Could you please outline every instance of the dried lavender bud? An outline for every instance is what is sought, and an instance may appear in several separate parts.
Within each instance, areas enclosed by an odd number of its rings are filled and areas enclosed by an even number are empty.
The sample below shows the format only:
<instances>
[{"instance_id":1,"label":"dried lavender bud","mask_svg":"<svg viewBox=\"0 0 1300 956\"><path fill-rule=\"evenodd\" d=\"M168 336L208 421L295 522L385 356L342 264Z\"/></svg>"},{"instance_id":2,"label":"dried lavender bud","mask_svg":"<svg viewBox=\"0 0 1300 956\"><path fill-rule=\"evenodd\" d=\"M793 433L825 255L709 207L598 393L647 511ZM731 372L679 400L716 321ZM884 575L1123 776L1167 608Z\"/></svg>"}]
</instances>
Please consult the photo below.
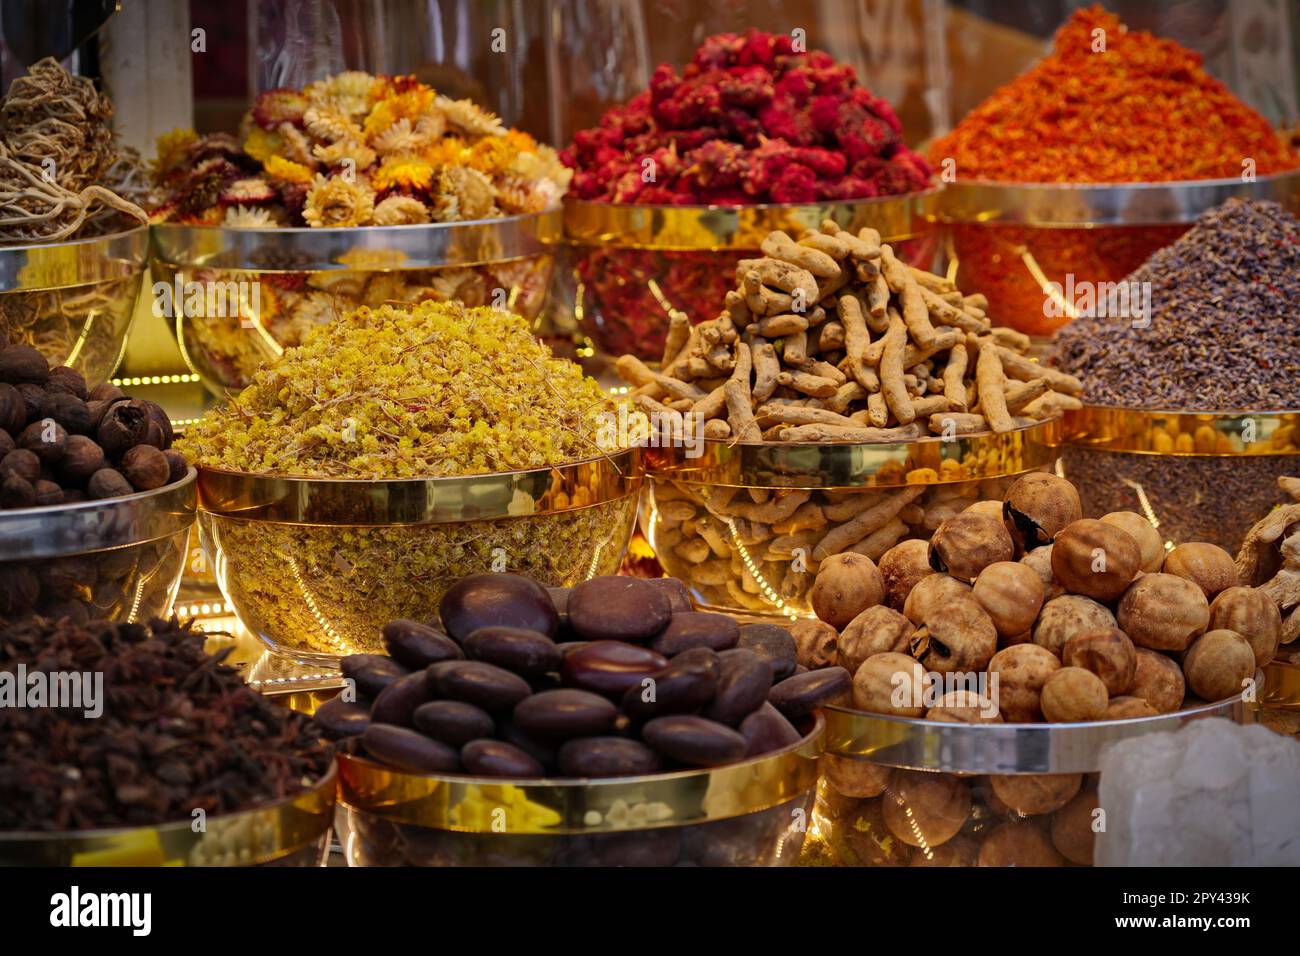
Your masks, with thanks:
<instances>
[{"instance_id":1,"label":"dried lavender bud","mask_svg":"<svg viewBox=\"0 0 1300 956\"><path fill-rule=\"evenodd\" d=\"M11 344L0 350L0 381L16 385L22 383L44 384L49 377L50 369L48 361L37 349L22 344Z\"/></svg>"},{"instance_id":2,"label":"dried lavender bud","mask_svg":"<svg viewBox=\"0 0 1300 956\"><path fill-rule=\"evenodd\" d=\"M110 468L104 468L94 473L87 483L86 491L89 498L99 500L132 494L134 490L128 480L119 472Z\"/></svg>"},{"instance_id":3,"label":"dried lavender bud","mask_svg":"<svg viewBox=\"0 0 1300 956\"><path fill-rule=\"evenodd\" d=\"M0 383L0 429L13 434L22 430L27 420L27 406L21 392L12 385L5 383Z\"/></svg>"},{"instance_id":4,"label":"dried lavender bud","mask_svg":"<svg viewBox=\"0 0 1300 956\"><path fill-rule=\"evenodd\" d=\"M169 473L168 484L179 481L187 475L189 466L188 461L184 454L174 449L168 449L164 453L169 466Z\"/></svg>"},{"instance_id":5,"label":"dried lavender bud","mask_svg":"<svg viewBox=\"0 0 1300 956\"><path fill-rule=\"evenodd\" d=\"M41 466L40 459L30 450L18 448L6 455L0 462L0 476L6 476L12 472L31 484L40 479Z\"/></svg>"},{"instance_id":6,"label":"dried lavender bud","mask_svg":"<svg viewBox=\"0 0 1300 956\"><path fill-rule=\"evenodd\" d=\"M61 504L63 500L62 490L58 484L47 480L40 480L34 485L35 497L35 504L39 506L48 506Z\"/></svg>"},{"instance_id":7,"label":"dried lavender bud","mask_svg":"<svg viewBox=\"0 0 1300 956\"><path fill-rule=\"evenodd\" d=\"M127 399L113 404L106 412L97 430L96 439L107 457L115 458L131 447L139 444L147 437L151 420L148 410L142 402Z\"/></svg>"},{"instance_id":8,"label":"dried lavender bud","mask_svg":"<svg viewBox=\"0 0 1300 956\"><path fill-rule=\"evenodd\" d=\"M27 508L36 505L36 494L33 484L13 472L9 472L0 485L0 507L7 509Z\"/></svg>"},{"instance_id":9,"label":"dried lavender bud","mask_svg":"<svg viewBox=\"0 0 1300 956\"><path fill-rule=\"evenodd\" d=\"M106 467L107 462L100 446L91 439L83 435L72 435L68 437L63 457L59 464L59 473L64 482L81 486L97 471Z\"/></svg>"},{"instance_id":10,"label":"dried lavender bud","mask_svg":"<svg viewBox=\"0 0 1300 956\"><path fill-rule=\"evenodd\" d=\"M130 449L121 457L120 470L136 491L146 491L161 487L168 483L170 475L170 465L162 451L148 444L141 444Z\"/></svg>"},{"instance_id":11,"label":"dried lavender bud","mask_svg":"<svg viewBox=\"0 0 1300 956\"><path fill-rule=\"evenodd\" d=\"M99 385L89 393L88 400L111 402L124 398L125 396L121 389L108 382Z\"/></svg>"},{"instance_id":12,"label":"dried lavender bud","mask_svg":"<svg viewBox=\"0 0 1300 956\"><path fill-rule=\"evenodd\" d=\"M54 393L49 395L45 404L46 417L53 419L66 429L70 434L89 434L92 429L92 415L87 403L74 395L63 393Z\"/></svg>"},{"instance_id":13,"label":"dried lavender bud","mask_svg":"<svg viewBox=\"0 0 1300 956\"><path fill-rule=\"evenodd\" d=\"M87 385L84 377L78 370L65 366L58 366L50 370L49 378L46 384L47 391L65 393L74 397L84 402L88 398Z\"/></svg>"},{"instance_id":14,"label":"dried lavender bud","mask_svg":"<svg viewBox=\"0 0 1300 956\"><path fill-rule=\"evenodd\" d=\"M68 437L67 431L50 417L30 424L18 437L18 446L34 453L43 465L56 465L63 457Z\"/></svg>"}]
</instances>

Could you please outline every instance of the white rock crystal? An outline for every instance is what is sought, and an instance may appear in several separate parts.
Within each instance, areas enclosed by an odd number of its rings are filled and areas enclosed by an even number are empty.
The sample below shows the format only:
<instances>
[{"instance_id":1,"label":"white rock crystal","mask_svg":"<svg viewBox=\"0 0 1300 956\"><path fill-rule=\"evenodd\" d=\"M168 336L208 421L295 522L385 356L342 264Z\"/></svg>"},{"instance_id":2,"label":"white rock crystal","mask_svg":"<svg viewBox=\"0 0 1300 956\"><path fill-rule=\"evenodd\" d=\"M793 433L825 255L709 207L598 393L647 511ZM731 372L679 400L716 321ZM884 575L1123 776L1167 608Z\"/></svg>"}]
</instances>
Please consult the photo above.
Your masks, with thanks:
<instances>
[{"instance_id":1,"label":"white rock crystal","mask_svg":"<svg viewBox=\"0 0 1300 956\"><path fill-rule=\"evenodd\" d=\"M1147 735L1119 742L1106 750L1101 761L1100 804L1105 811L1104 830L1097 835L1095 864L1101 866L1300 866L1300 743L1257 725L1243 726L1222 718L1195 719L1176 732Z\"/></svg>"}]
</instances>

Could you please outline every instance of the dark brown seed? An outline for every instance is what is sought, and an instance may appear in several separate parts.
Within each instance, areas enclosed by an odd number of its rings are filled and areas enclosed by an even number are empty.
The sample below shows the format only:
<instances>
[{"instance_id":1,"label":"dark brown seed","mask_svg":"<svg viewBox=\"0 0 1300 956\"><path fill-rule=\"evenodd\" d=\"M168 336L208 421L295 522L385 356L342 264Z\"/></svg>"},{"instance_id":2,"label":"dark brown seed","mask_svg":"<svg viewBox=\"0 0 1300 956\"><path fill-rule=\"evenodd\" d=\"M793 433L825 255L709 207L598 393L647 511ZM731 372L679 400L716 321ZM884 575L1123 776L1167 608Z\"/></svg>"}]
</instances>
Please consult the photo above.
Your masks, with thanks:
<instances>
[{"instance_id":1,"label":"dark brown seed","mask_svg":"<svg viewBox=\"0 0 1300 956\"><path fill-rule=\"evenodd\" d=\"M469 742L461 749L460 756L463 767L468 773L483 776L519 779L537 778L545 773L542 763L520 748L501 740L483 739Z\"/></svg>"},{"instance_id":2,"label":"dark brown seed","mask_svg":"<svg viewBox=\"0 0 1300 956\"><path fill-rule=\"evenodd\" d=\"M96 439L107 457L116 458L128 449L140 444L147 437L150 421L149 411L142 402L134 400L123 400L117 402L108 408L96 432Z\"/></svg>"},{"instance_id":3,"label":"dark brown seed","mask_svg":"<svg viewBox=\"0 0 1300 956\"><path fill-rule=\"evenodd\" d=\"M430 666L425 672L436 696L471 703L493 713L508 712L533 692L523 677L482 661L442 661Z\"/></svg>"},{"instance_id":4,"label":"dark brown seed","mask_svg":"<svg viewBox=\"0 0 1300 956\"><path fill-rule=\"evenodd\" d=\"M666 667L669 660L647 648L619 641L602 641L590 642L564 656L561 668L561 679L566 686L576 687L618 699L632 687L639 686L644 679Z\"/></svg>"},{"instance_id":5,"label":"dark brown seed","mask_svg":"<svg viewBox=\"0 0 1300 956\"><path fill-rule=\"evenodd\" d=\"M121 458L120 470L136 491L147 491L162 487L167 484L170 477L170 466L161 450L144 444L128 449Z\"/></svg>"},{"instance_id":6,"label":"dark brown seed","mask_svg":"<svg viewBox=\"0 0 1300 956\"><path fill-rule=\"evenodd\" d=\"M412 773L434 773L455 772L459 767L459 756L456 750L410 729L372 722L362 735L361 742L366 751L377 760L394 768Z\"/></svg>"},{"instance_id":7,"label":"dark brown seed","mask_svg":"<svg viewBox=\"0 0 1300 956\"><path fill-rule=\"evenodd\" d=\"M694 609L689 590L684 582L677 578L671 577L647 579L648 583L665 592L668 597L671 611L675 614L689 612Z\"/></svg>"},{"instance_id":8,"label":"dark brown seed","mask_svg":"<svg viewBox=\"0 0 1300 956\"><path fill-rule=\"evenodd\" d=\"M126 396L121 389L109 382L106 382L99 385L89 393L88 398L97 401L106 401L110 402L122 399Z\"/></svg>"},{"instance_id":9,"label":"dark brown seed","mask_svg":"<svg viewBox=\"0 0 1300 956\"><path fill-rule=\"evenodd\" d=\"M514 709L513 722L520 732L539 741L558 741L575 737L604 735L614 728L619 711L608 699L587 691L572 689L559 689L535 694L520 702Z\"/></svg>"},{"instance_id":10,"label":"dark brown seed","mask_svg":"<svg viewBox=\"0 0 1300 956\"><path fill-rule=\"evenodd\" d=\"M110 468L104 468L94 473L88 481L86 490L89 497L98 500L129 495L135 492L132 486L120 472Z\"/></svg>"},{"instance_id":11,"label":"dark brown seed","mask_svg":"<svg viewBox=\"0 0 1300 956\"><path fill-rule=\"evenodd\" d=\"M623 697L622 706L623 712L637 720L647 720L659 716L697 711L713 699L720 674L720 665L715 655L706 648L698 648L675 656L665 668L650 676L648 686L643 682L629 688Z\"/></svg>"},{"instance_id":12,"label":"dark brown seed","mask_svg":"<svg viewBox=\"0 0 1300 956\"><path fill-rule=\"evenodd\" d=\"M437 700L422 704L415 711L413 717L414 726L423 733L450 746L459 748L473 740L492 737L495 732L495 721L485 710L463 701Z\"/></svg>"},{"instance_id":13,"label":"dark brown seed","mask_svg":"<svg viewBox=\"0 0 1300 956\"><path fill-rule=\"evenodd\" d=\"M767 700L789 719L794 720L809 715L815 708L837 702L850 693L852 688L852 678L847 669L840 667L829 667L793 676L772 687Z\"/></svg>"},{"instance_id":14,"label":"dark brown seed","mask_svg":"<svg viewBox=\"0 0 1300 956\"><path fill-rule=\"evenodd\" d=\"M45 416L54 420L72 434L88 434L92 429L93 415L86 402L73 395L64 393L48 394L45 405Z\"/></svg>"},{"instance_id":15,"label":"dark brown seed","mask_svg":"<svg viewBox=\"0 0 1300 956\"><path fill-rule=\"evenodd\" d=\"M150 419L157 427L158 436L154 438L152 428L149 444L162 450L170 448L174 439L174 435L170 418L164 409L157 403L147 400L140 400L148 414Z\"/></svg>"},{"instance_id":16,"label":"dark brown seed","mask_svg":"<svg viewBox=\"0 0 1300 956\"><path fill-rule=\"evenodd\" d=\"M510 720L499 721L497 736L501 739L512 744L527 753L540 763L549 771L553 771L556 767L556 754L553 748L544 744L525 734Z\"/></svg>"},{"instance_id":17,"label":"dark brown seed","mask_svg":"<svg viewBox=\"0 0 1300 956\"><path fill-rule=\"evenodd\" d=\"M12 435L20 432L27 422L27 407L21 392L11 384L5 383L0 383L0 430L8 432Z\"/></svg>"},{"instance_id":18,"label":"dark brown seed","mask_svg":"<svg viewBox=\"0 0 1300 956\"><path fill-rule=\"evenodd\" d=\"M750 650L737 648L719 653L721 673L713 702L703 712L705 717L723 724L734 727L764 702L772 685L772 669L769 663Z\"/></svg>"},{"instance_id":19,"label":"dark brown seed","mask_svg":"<svg viewBox=\"0 0 1300 956\"><path fill-rule=\"evenodd\" d=\"M97 471L108 466L102 450L91 438L83 435L69 435L63 457L59 463L58 472L65 482L82 485Z\"/></svg>"},{"instance_id":20,"label":"dark brown seed","mask_svg":"<svg viewBox=\"0 0 1300 956\"><path fill-rule=\"evenodd\" d=\"M51 481L45 480L39 480L34 487L36 506L52 506L63 503L63 492L59 485Z\"/></svg>"},{"instance_id":21,"label":"dark brown seed","mask_svg":"<svg viewBox=\"0 0 1300 956\"><path fill-rule=\"evenodd\" d=\"M49 377L46 383L47 391L66 393L84 402L88 397L87 385L82 373L70 367L64 366L59 366L50 369Z\"/></svg>"},{"instance_id":22,"label":"dark brown seed","mask_svg":"<svg viewBox=\"0 0 1300 956\"><path fill-rule=\"evenodd\" d=\"M40 479L41 469L40 459L30 450L19 448L8 453L0 462L0 477L12 472L31 484Z\"/></svg>"},{"instance_id":23,"label":"dark brown seed","mask_svg":"<svg viewBox=\"0 0 1300 956\"><path fill-rule=\"evenodd\" d=\"M780 681L793 674L798 663L796 644L792 635L783 627L770 624L750 624L740 628L738 647L751 649L772 666L775 681Z\"/></svg>"},{"instance_id":24,"label":"dark brown seed","mask_svg":"<svg viewBox=\"0 0 1300 956\"><path fill-rule=\"evenodd\" d=\"M558 615L545 589L528 578L512 574L485 573L468 576L459 580L448 589L440 604L440 620L450 636L459 642L481 627L496 626L517 627L536 631L553 638L558 626Z\"/></svg>"},{"instance_id":25,"label":"dark brown seed","mask_svg":"<svg viewBox=\"0 0 1300 956\"><path fill-rule=\"evenodd\" d=\"M19 435L17 441L18 446L33 452L43 465L52 466L62 460L69 435L66 430L50 417L30 424Z\"/></svg>"},{"instance_id":26,"label":"dark brown seed","mask_svg":"<svg viewBox=\"0 0 1300 956\"><path fill-rule=\"evenodd\" d=\"M36 503L36 492L33 484L13 472L8 472L0 484L0 507L7 509L17 509L33 507Z\"/></svg>"},{"instance_id":27,"label":"dark brown seed","mask_svg":"<svg viewBox=\"0 0 1300 956\"><path fill-rule=\"evenodd\" d=\"M370 714L366 707L356 703L343 701L339 698L335 698L319 706L313 715L313 720L324 736L334 741L362 734L370 724Z\"/></svg>"},{"instance_id":28,"label":"dark brown seed","mask_svg":"<svg viewBox=\"0 0 1300 956\"><path fill-rule=\"evenodd\" d=\"M413 716L416 709L430 699L430 691L424 672L413 672L405 675L393 681L378 694L371 708L371 718L374 722L408 727L413 725Z\"/></svg>"},{"instance_id":29,"label":"dark brown seed","mask_svg":"<svg viewBox=\"0 0 1300 956\"><path fill-rule=\"evenodd\" d=\"M539 676L559 670L563 655L555 643L547 636L538 632L519 628L495 626L478 629L464 639L464 649L467 657L496 665L527 677Z\"/></svg>"},{"instance_id":30,"label":"dark brown seed","mask_svg":"<svg viewBox=\"0 0 1300 956\"><path fill-rule=\"evenodd\" d=\"M628 738L604 736L579 738L565 742L558 751L557 758L560 773L566 777L599 778L632 776L656 773L662 769L662 760L656 752L639 741Z\"/></svg>"},{"instance_id":31,"label":"dark brown seed","mask_svg":"<svg viewBox=\"0 0 1300 956\"><path fill-rule=\"evenodd\" d=\"M667 626L650 644L654 650L670 658L684 651L699 647L720 651L735 647L739 638L740 628L736 621L729 616L715 613L686 611L674 613Z\"/></svg>"},{"instance_id":32,"label":"dark brown seed","mask_svg":"<svg viewBox=\"0 0 1300 956\"><path fill-rule=\"evenodd\" d=\"M342 675L353 682L359 695L369 698L375 698L387 686L410 671L391 658L383 655L371 654L357 654L343 657L340 663Z\"/></svg>"},{"instance_id":33,"label":"dark brown seed","mask_svg":"<svg viewBox=\"0 0 1300 956\"><path fill-rule=\"evenodd\" d=\"M24 423L46 417L45 410L48 395L40 384L25 383L17 386L18 390L23 398L26 409L26 413L24 417Z\"/></svg>"},{"instance_id":34,"label":"dark brown seed","mask_svg":"<svg viewBox=\"0 0 1300 956\"><path fill-rule=\"evenodd\" d=\"M0 461L17 447L14 440L8 431L0 429Z\"/></svg>"},{"instance_id":35,"label":"dark brown seed","mask_svg":"<svg viewBox=\"0 0 1300 956\"><path fill-rule=\"evenodd\" d=\"M0 382L14 384L29 383L43 385L50 376L50 369L48 361L38 350L23 344L10 344L0 350Z\"/></svg>"},{"instance_id":36,"label":"dark brown seed","mask_svg":"<svg viewBox=\"0 0 1300 956\"><path fill-rule=\"evenodd\" d=\"M590 579L575 586L569 598L568 607L570 626L579 637L588 640L644 641L659 633L668 623L672 613L669 599L665 591L641 579L618 576L607 576Z\"/></svg>"},{"instance_id":37,"label":"dark brown seed","mask_svg":"<svg viewBox=\"0 0 1300 956\"><path fill-rule=\"evenodd\" d=\"M677 715L657 718L648 722L642 730L642 739L657 751L675 761L692 766L715 766L736 761L745 755L747 743L742 735L730 727L702 717L690 715Z\"/></svg>"},{"instance_id":38,"label":"dark brown seed","mask_svg":"<svg viewBox=\"0 0 1300 956\"><path fill-rule=\"evenodd\" d=\"M419 670L439 661L463 659L465 655L455 642L430 626L406 619L400 619L384 625L382 632L385 647L391 656L404 666Z\"/></svg>"},{"instance_id":39,"label":"dark brown seed","mask_svg":"<svg viewBox=\"0 0 1300 956\"><path fill-rule=\"evenodd\" d=\"M788 719L769 703L765 702L760 708L749 715L740 723L739 732L746 739L747 745L745 756L750 757L783 749L796 743L802 738L799 732Z\"/></svg>"},{"instance_id":40,"label":"dark brown seed","mask_svg":"<svg viewBox=\"0 0 1300 956\"><path fill-rule=\"evenodd\" d=\"M169 466L169 484L177 482L186 477L189 467L188 461L183 453L174 449L168 449L164 453Z\"/></svg>"}]
</instances>

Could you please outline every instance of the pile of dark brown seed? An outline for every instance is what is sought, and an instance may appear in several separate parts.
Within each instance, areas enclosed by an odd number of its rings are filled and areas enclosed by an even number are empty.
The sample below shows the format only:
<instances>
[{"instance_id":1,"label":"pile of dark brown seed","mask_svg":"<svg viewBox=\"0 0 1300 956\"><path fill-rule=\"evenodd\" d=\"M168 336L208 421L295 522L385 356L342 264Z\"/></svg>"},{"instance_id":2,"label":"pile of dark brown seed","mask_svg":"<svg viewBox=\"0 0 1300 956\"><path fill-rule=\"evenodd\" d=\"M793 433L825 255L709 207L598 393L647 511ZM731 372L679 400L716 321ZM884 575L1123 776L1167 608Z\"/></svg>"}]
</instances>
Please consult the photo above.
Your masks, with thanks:
<instances>
[{"instance_id":1,"label":"pile of dark brown seed","mask_svg":"<svg viewBox=\"0 0 1300 956\"><path fill-rule=\"evenodd\" d=\"M1205 214L1182 238L1152 256L1123 282L1151 283L1151 325L1136 329L1131 318L1079 318L1057 335L1055 364L1083 380L1085 402L1133 408L1212 411L1293 409L1300 406L1300 222L1276 202L1233 199Z\"/></svg>"}]
</instances>

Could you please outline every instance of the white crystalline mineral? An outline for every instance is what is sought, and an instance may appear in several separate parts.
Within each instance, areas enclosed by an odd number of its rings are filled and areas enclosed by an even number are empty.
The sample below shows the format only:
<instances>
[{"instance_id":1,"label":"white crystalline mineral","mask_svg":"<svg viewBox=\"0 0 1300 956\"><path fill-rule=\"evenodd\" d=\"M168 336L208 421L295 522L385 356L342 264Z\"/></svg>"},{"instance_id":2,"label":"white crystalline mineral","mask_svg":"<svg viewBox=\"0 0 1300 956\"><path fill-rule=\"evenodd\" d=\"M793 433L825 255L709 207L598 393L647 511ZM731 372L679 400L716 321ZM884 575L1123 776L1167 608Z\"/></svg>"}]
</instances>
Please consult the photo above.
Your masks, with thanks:
<instances>
[{"instance_id":1,"label":"white crystalline mineral","mask_svg":"<svg viewBox=\"0 0 1300 956\"><path fill-rule=\"evenodd\" d=\"M1195 719L1176 732L1152 734L1118 742L1106 750L1101 761L1100 803L1105 812L1104 831L1098 834L1095 855L1096 865L1123 866L1300 866L1300 743L1257 725L1243 726L1221 718Z\"/></svg>"}]
</instances>

